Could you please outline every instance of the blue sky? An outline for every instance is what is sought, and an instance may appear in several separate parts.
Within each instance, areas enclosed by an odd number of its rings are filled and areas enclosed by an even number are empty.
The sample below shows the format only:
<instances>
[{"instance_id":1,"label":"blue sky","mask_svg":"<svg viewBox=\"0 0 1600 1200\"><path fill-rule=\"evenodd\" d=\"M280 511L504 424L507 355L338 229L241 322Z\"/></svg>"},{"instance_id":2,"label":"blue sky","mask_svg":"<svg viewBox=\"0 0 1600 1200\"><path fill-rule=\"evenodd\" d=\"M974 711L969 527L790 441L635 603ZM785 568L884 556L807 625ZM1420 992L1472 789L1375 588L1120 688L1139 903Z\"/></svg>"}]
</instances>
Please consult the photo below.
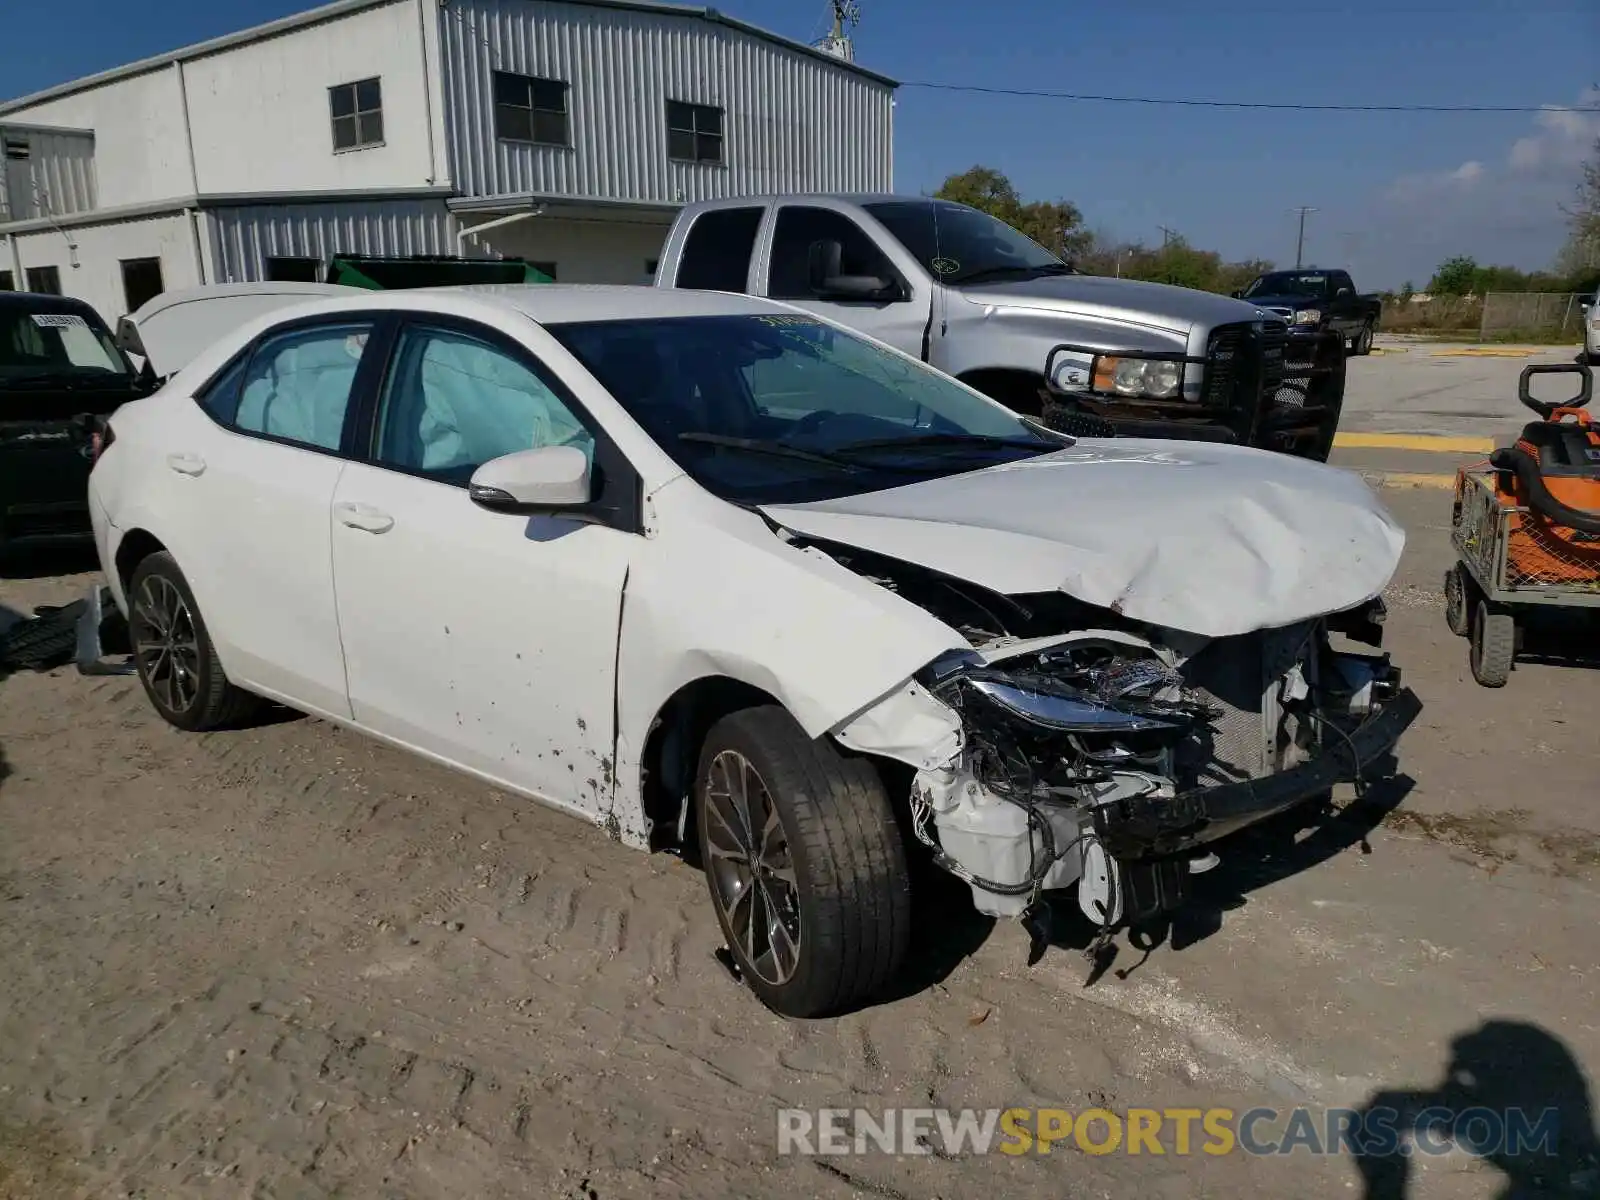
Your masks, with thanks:
<instances>
[{"instance_id":1,"label":"blue sky","mask_svg":"<svg viewBox=\"0 0 1600 1200\"><path fill-rule=\"evenodd\" d=\"M1230 257L1294 258L1294 205L1315 205L1307 226L1308 261L1348 264L1366 289L1424 282L1437 262L1457 252L1528 268L1547 265L1564 236L1558 203L1569 199L1578 161L1600 132L1600 115L1295 113L1130 106L951 93L906 87L896 109L896 185L902 191L932 190L946 174L983 162L1007 172L1028 198L1066 198L1081 207L1091 225L1120 237L1159 240L1162 224ZM1600 3L1595 0L1323 0L1300 4L1237 0L1020 0L983 4L949 0L862 0L863 22L856 35L858 61L897 78L1001 87L1279 102L1600 106ZM66 37L59 8L11 5L0 41L0 91L13 96L311 6L291 0L145 0L140 4L77 0ZM807 41L824 31L824 0L714 0L724 12Z\"/></svg>"}]
</instances>

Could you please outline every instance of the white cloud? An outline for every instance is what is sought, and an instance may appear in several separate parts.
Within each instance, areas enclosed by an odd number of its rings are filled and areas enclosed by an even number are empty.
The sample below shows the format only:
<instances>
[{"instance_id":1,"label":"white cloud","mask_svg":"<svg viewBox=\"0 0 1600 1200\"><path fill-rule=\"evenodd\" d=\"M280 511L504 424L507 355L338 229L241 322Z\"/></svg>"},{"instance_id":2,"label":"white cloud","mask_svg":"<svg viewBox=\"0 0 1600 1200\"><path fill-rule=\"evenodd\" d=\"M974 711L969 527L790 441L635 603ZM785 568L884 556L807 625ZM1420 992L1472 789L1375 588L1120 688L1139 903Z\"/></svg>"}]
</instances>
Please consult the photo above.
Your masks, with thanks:
<instances>
[{"instance_id":1,"label":"white cloud","mask_svg":"<svg viewBox=\"0 0 1600 1200\"><path fill-rule=\"evenodd\" d=\"M1487 146L1480 156L1452 167L1404 174L1392 181L1369 212L1362 249L1352 253L1372 287L1396 285L1408 276L1420 285L1440 261L1456 254L1469 254L1482 262L1505 263L1531 270L1549 265L1567 232L1560 205L1570 200L1580 164L1588 158L1600 133L1600 112L1579 112L1576 108L1600 108L1600 86L1582 91L1570 107L1548 108L1532 116L1526 133L1501 149Z\"/></svg>"},{"instance_id":2,"label":"white cloud","mask_svg":"<svg viewBox=\"0 0 1600 1200\"><path fill-rule=\"evenodd\" d=\"M1575 108L1600 107L1600 87L1591 87L1581 92L1573 108L1546 107L1534 120L1538 131L1516 140L1508 153L1508 164L1513 171L1525 172L1546 168L1563 169L1583 161L1596 139L1600 137L1600 113L1575 111Z\"/></svg>"}]
</instances>

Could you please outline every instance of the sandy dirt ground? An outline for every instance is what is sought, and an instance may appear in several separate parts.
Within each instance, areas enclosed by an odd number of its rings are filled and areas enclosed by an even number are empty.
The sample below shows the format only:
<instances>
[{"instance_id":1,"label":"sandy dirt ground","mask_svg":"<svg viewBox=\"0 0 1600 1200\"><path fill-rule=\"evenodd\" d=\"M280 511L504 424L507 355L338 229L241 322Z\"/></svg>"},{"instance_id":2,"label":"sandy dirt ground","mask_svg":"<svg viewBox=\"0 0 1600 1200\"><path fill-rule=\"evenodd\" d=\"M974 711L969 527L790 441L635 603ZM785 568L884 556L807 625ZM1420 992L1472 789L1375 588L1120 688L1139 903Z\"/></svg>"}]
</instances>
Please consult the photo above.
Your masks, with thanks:
<instances>
[{"instance_id":1,"label":"sandy dirt ground","mask_svg":"<svg viewBox=\"0 0 1600 1200\"><path fill-rule=\"evenodd\" d=\"M1416 490L1391 497L1411 536L1406 561L1390 592L1389 645L1428 707L1400 750L1399 775L1331 818L1293 820L1236 840L1183 919L1092 965L1073 926L1031 967L1021 929L979 921L947 890L932 895L902 994L838 1020L790 1023L768 1014L722 970L704 880L680 861L626 850L598 830L320 722L284 713L255 728L195 737L163 726L132 679L18 673L0 684L0 1197L486 1197L1038 1197L1345 1196L1440 1198L1600 1194L1582 1170L1597 1146L1591 1084L1600 1068L1600 740L1600 672L1558 661L1577 644L1558 639L1550 661L1524 663L1504 691L1478 689L1442 616L1449 494ZM1503 1165L1459 1153L1412 1162L1409 1179L1369 1179L1351 1157L1087 1153L1066 1142L1047 1155L778 1156L779 1108L990 1107L1356 1106L1394 1099L1561 1110L1560 1156ZM86 559L51 556L0 582L0 604L17 614L74 597L93 576Z\"/></svg>"}]
</instances>

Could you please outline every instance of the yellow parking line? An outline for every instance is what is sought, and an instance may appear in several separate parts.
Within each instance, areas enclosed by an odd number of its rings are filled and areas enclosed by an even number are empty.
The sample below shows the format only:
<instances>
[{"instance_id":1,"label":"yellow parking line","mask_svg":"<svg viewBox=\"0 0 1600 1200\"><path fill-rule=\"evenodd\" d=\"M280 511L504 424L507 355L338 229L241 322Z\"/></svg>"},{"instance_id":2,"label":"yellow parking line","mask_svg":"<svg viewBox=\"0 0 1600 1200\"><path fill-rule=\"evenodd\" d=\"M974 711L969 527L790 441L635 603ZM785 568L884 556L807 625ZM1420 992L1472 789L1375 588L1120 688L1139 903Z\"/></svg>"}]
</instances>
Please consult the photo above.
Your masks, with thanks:
<instances>
[{"instance_id":1,"label":"yellow parking line","mask_svg":"<svg viewBox=\"0 0 1600 1200\"><path fill-rule=\"evenodd\" d=\"M1453 453L1489 453L1495 448L1493 438L1382 433L1345 432L1335 435L1335 448L1442 452Z\"/></svg>"},{"instance_id":2,"label":"yellow parking line","mask_svg":"<svg viewBox=\"0 0 1600 1200\"><path fill-rule=\"evenodd\" d=\"M1382 472L1369 476L1370 481L1381 487L1404 488L1425 488L1447 490L1454 489L1456 476L1450 474Z\"/></svg>"}]
</instances>

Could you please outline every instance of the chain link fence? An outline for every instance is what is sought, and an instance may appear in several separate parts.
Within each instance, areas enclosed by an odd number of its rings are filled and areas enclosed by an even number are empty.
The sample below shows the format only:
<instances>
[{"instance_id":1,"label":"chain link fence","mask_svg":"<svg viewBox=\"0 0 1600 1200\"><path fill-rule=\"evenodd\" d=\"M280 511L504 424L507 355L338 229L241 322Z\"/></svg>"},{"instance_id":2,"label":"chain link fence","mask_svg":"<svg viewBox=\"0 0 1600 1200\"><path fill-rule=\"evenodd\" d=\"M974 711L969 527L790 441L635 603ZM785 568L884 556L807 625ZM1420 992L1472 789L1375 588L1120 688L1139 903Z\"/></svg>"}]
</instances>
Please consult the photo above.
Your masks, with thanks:
<instances>
[{"instance_id":1,"label":"chain link fence","mask_svg":"<svg viewBox=\"0 0 1600 1200\"><path fill-rule=\"evenodd\" d=\"M1514 333L1565 335L1580 337L1582 332L1582 302L1589 297L1578 293L1491 293L1484 294L1480 333L1484 337Z\"/></svg>"}]
</instances>

